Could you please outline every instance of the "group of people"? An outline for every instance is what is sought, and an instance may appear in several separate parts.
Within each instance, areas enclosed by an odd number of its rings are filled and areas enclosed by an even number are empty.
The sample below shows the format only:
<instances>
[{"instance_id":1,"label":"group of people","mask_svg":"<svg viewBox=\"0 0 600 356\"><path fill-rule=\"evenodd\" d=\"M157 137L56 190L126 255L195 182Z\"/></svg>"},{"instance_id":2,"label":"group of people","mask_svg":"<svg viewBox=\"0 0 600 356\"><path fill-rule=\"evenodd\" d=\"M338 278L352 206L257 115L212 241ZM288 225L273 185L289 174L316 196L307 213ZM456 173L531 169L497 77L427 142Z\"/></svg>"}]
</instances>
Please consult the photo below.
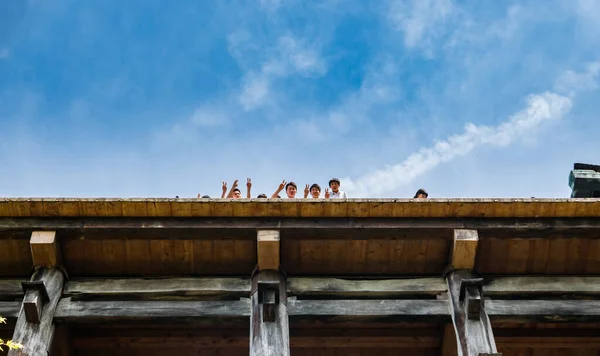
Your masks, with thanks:
<instances>
[{"instance_id":1,"label":"group of people","mask_svg":"<svg viewBox=\"0 0 600 356\"><path fill-rule=\"evenodd\" d=\"M281 192L285 191L284 198L291 199L310 198L317 199L321 198L322 189L320 185L316 183L310 185L306 184L303 192L303 196L297 196L298 190L297 184L291 181L287 183L284 179L275 191L270 197L272 199L282 198ZM333 178L329 180L328 186L325 190L323 198L328 199L348 199L347 192L340 190L341 184L339 178ZM243 197L239 185L238 180L235 180L229 191L225 181L222 182L222 191L221 198L239 199ZM251 178L247 178L246 185L246 198L252 198L251 190L252 186ZM423 189L419 189L413 198L428 198L428 193ZM260 194L256 197L264 199L270 198L265 194ZM198 194L198 198L209 198L211 196Z\"/></svg>"}]
</instances>

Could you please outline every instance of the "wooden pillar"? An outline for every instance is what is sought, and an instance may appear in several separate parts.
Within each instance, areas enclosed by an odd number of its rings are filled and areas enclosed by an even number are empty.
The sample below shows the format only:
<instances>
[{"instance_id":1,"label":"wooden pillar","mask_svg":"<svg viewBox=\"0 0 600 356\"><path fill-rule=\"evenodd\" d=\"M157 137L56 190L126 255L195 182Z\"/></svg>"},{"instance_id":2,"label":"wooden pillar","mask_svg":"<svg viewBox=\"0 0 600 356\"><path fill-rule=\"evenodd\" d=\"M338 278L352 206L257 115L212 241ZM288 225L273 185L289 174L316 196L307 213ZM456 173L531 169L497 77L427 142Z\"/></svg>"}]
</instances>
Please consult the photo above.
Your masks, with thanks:
<instances>
[{"instance_id":1,"label":"wooden pillar","mask_svg":"<svg viewBox=\"0 0 600 356\"><path fill-rule=\"evenodd\" d=\"M478 242L478 235L476 230L454 230L454 245L452 250L451 265L447 278L450 309L456 337L457 351L457 356L502 356L497 350L490 321L485 311L482 287L484 279L476 278L473 272Z\"/></svg>"},{"instance_id":2,"label":"wooden pillar","mask_svg":"<svg viewBox=\"0 0 600 356\"><path fill-rule=\"evenodd\" d=\"M280 265L279 242L279 230L259 230L257 234L257 241L258 245L257 252L258 267L257 272L252 279L251 302L250 335L250 356L290 356L289 335L289 326L287 308L286 279L283 273L278 270Z\"/></svg>"},{"instance_id":3,"label":"wooden pillar","mask_svg":"<svg viewBox=\"0 0 600 356\"><path fill-rule=\"evenodd\" d=\"M10 350L7 356L47 356L51 348L54 332L54 328L53 319L55 310L62 293L64 280L64 276L62 272L56 268L39 268L34 274L30 282L24 284L26 291L22 308L17 320L12 340L25 346L20 350Z\"/></svg>"}]
</instances>

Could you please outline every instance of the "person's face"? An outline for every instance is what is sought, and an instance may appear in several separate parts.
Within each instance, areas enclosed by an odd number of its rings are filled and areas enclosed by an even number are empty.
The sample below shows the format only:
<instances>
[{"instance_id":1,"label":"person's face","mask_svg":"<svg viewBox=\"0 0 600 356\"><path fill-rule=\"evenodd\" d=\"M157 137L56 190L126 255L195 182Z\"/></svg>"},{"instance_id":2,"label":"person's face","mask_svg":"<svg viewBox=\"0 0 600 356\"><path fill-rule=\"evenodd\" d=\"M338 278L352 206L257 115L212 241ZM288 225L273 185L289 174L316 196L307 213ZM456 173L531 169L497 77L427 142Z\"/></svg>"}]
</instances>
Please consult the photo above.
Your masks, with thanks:
<instances>
[{"instance_id":1,"label":"person's face","mask_svg":"<svg viewBox=\"0 0 600 356\"><path fill-rule=\"evenodd\" d=\"M319 198L320 194L320 190L316 187L313 187L310 192L311 196L314 198Z\"/></svg>"},{"instance_id":2,"label":"person's face","mask_svg":"<svg viewBox=\"0 0 600 356\"><path fill-rule=\"evenodd\" d=\"M235 199L240 199L241 197L241 192L236 190L235 192L234 190L233 197Z\"/></svg>"},{"instance_id":3,"label":"person's face","mask_svg":"<svg viewBox=\"0 0 600 356\"><path fill-rule=\"evenodd\" d=\"M291 185L289 185L286 190L286 191L288 198L294 198L296 194L297 188Z\"/></svg>"},{"instance_id":4,"label":"person's face","mask_svg":"<svg viewBox=\"0 0 600 356\"><path fill-rule=\"evenodd\" d=\"M339 190L340 184L337 182L332 182L330 185L330 189L331 187L332 191L337 193Z\"/></svg>"},{"instance_id":5,"label":"person's face","mask_svg":"<svg viewBox=\"0 0 600 356\"><path fill-rule=\"evenodd\" d=\"M420 193L421 194L418 194L417 198L419 199L423 199L427 198L424 194Z\"/></svg>"}]
</instances>

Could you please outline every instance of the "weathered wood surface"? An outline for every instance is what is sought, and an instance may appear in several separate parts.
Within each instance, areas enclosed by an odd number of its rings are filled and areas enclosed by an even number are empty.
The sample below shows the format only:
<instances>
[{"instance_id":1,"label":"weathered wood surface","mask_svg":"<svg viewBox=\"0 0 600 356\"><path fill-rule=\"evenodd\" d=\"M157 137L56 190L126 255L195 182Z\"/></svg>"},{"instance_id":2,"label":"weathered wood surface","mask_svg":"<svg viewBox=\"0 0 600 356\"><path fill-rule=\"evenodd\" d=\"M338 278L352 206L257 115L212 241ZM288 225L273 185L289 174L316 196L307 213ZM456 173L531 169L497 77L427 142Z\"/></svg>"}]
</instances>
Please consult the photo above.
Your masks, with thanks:
<instances>
[{"instance_id":1,"label":"weathered wood surface","mask_svg":"<svg viewBox=\"0 0 600 356\"><path fill-rule=\"evenodd\" d=\"M287 298L285 292L285 277L278 271L264 271L256 274L253 278L253 285L255 285L251 299L251 304L249 356L290 356L290 350L289 323L287 308ZM267 282L273 286L263 290L261 285Z\"/></svg>"},{"instance_id":2,"label":"weathered wood surface","mask_svg":"<svg viewBox=\"0 0 600 356\"><path fill-rule=\"evenodd\" d=\"M247 320L250 316L250 304L248 300L230 301L73 301L68 298L64 298L59 302L55 315L55 320L59 322L75 323L80 322L106 322L152 320L159 322L172 321L180 322L204 320L217 322L227 319Z\"/></svg>"},{"instance_id":3,"label":"weathered wood surface","mask_svg":"<svg viewBox=\"0 0 600 356\"><path fill-rule=\"evenodd\" d=\"M72 346L71 330L69 326L64 324L60 325L56 325L54 337L51 350L49 356L68 356L73 355Z\"/></svg>"},{"instance_id":4,"label":"weathered wood surface","mask_svg":"<svg viewBox=\"0 0 600 356\"><path fill-rule=\"evenodd\" d=\"M444 217L450 216L463 217L594 217L600 214L600 199L439 199L433 198L424 200L406 199L359 199L337 200L296 200L200 199L84 199L36 198L34 199L0 199L0 216L24 217L35 216L43 217L64 216L78 217L119 216L167 216L190 217L217 216L262 216L319 217L323 216L336 217Z\"/></svg>"},{"instance_id":5,"label":"weathered wood surface","mask_svg":"<svg viewBox=\"0 0 600 356\"><path fill-rule=\"evenodd\" d=\"M474 295L468 288L464 293L464 299L460 299L461 291L461 283L473 277L471 270L456 270L451 272L447 278L449 294L449 304L457 341L458 351L457 356L476 356L497 353L497 350L492 329L491 323L486 312L486 308L471 308L477 305L483 298L477 291ZM472 306L471 303L477 304Z\"/></svg>"},{"instance_id":6,"label":"weathered wood surface","mask_svg":"<svg viewBox=\"0 0 600 356\"><path fill-rule=\"evenodd\" d=\"M8 302L6 301L0 301L0 316L6 318L10 321L17 318L21 309L22 302L12 301Z\"/></svg>"},{"instance_id":7,"label":"weathered wood surface","mask_svg":"<svg viewBox=\"0 0 600 356\"><path fill-rule=\"evenodd\" d=\"M486 300L485 305L485 309L490 318L495 321L536 322L547 322L551 323L568 322L596 322L600 321L600 300Z\"/></svg>"},{"instance_id":8,"label":"weathered wood surface","mask_svg":"<svg viewBox=\"0 0 600 356\"><path fill-rule=\"evenodd\" d=\"M420 278L398 279L370 280L360 280L329 278L320 278L290 277L287 284L288 294L295 296L313 296L350 299L359 297L364 298L374 298L387 297L391 299L397 297L409 295L411 296L415 295L434 296L443 293L447 291L447 286L443 278Z\"/></svg>"},{"instance_id":9,"label":"weathered wood surface","mask_svg":"<svg viewBox=\"0 0 600 356\"><path fill-rule=\"evenodd\" d=\"M420 321L445 322L450 320L447 303L442 300L294 300L288 300L288 314L292 323L305 321L334 322L352 321L357 322L376 322L389 323Z\"/></svg>"},{"instance_id":10,"label":"weathered wood surface","mask_svg":"<svg viewBox=\"0 0 600 356\"><path fill-rule=\"evenodd\" d=\"M552 276L546 277L542 276L538 277L524 276L518 277L502 277L486 278L486 283L484 286L484 294L488 297L530 295L596 295L600 294L600 277L581 277L577 276L567 277Z\"/></svg>"},{"instance_id":11,"label":"weathered wood surface","mask_svg":"<svg viewBox=\"0 0 600 356\"><path fill-rule=\"evenodd\" d=\"M515 232L519 232L519 237L545 237L560 236L560 232L569 232L592 238L598 238L597 230L600 226L600 219L588 218L458 218L454 217L442 218L334 218L322 217L318 219L279 217L254 217L242 218L236 217L162 218L136 217L78 218L26 218L0 217L0 236L9 236L13 238L28 238L33 230L59 230L64 238L111 239L126 237L130 238L187 239L213 239L225 230L236 238L256 239L256 229L276 229L293 232L287 236L283 234L282 239L310 239L313 234L293 234L294 231L314 231L327 230L333 239L347 239L350 231L370 230L388 233L402 239L400 232L406 232L406 238L414 238L415 234L430 231L439 232L432 237L452 239L451 231L444 235L442 230L455 229L475 229L481 232L488 232L497 237L514 237ZM366 239L370 236L364 232L349 236L358 239Z\"/></svg>"},{"instance_id":12,"label":"weathered wood surface","mask_svg":"<svg viewBox=\"0 0 600 356\"><path fill-rule=\"evenodd\" d=\"M0 300L10 300L16 298L23 298L24 294L21 284L22 280L10 279L0 279Z\"/></svg>"},{"instance_id":13,"label":"weathered wood surface","mask_svg":"<svg viewBox=\"0 0 600 356\"><path fill-rule=\"evenodd\" d=\"M79 300L100 299L150 300L163 299L167 297L204 297L230 299L242 297L247 297L250 293L251 282L249 278L171 278L137 279L93 279L71 280L65 285L64 296Z\"/></svg>"},{"instance_id":14,"label":"weathered wood surface","mask_svg":"<svg viewBox=\"0 0 600 356\"><path fill-rule=\"evenodd\" d=\"M24 312L21 312L17 320L12 340L25 346L22 350L10 350L8 356L30 356L47 355L50 349L54 333L54 328L53 317L62 292L64 281L64 275L60 270L53 268L54 269L41 268L33 275L32 280L40 280L44 282L50 300L44 305L39 324L31 324L27 322Z\"/></svg>"}]
</instances>

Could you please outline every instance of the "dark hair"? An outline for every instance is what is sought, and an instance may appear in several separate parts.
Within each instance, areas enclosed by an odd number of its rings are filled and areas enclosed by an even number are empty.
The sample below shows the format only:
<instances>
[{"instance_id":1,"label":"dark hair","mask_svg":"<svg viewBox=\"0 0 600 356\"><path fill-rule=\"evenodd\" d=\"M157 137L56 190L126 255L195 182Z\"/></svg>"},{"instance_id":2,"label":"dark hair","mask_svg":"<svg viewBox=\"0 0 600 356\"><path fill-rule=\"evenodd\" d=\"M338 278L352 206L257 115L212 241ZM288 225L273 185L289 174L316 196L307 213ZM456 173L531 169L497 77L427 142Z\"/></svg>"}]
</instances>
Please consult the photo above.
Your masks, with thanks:
<instances>
[{"instance_id":1,"label":"dark hair","mask_svg":"<svg viewBox=\"0 0 600 356\"><path fill-rule=\"evenodd\" d=\"M277 198L281 198L281 196L279 195L277 195Z\"/></svg>"},{"instance_id":2,"label":"dark hair","mask_svg":"<svg viewBox=\"0 0 600 356\"><path fill-rule=\"evenodd\" d=\"M312 191L313 188L317 188L320 193L321 191L321 186L320 188L319 184L315 184L317 183L313 184L310 187L309 191Z\"/></svg>"},{"instance_id":3,"label":"dark hair","mask_svg":"<svg viewBox=\"0 0 600 356\"><path fill-rule=\"evenodd\" d=\"M330 188L332 186L330 185L334 182L337 182L340 186L341 184L341 183L339 179L337 178L332 178L331 180L330 178L329 184L328 184Z\"/></svg>"},{"instance_id":4,"label":"dark hair","mask_svg":"<svg viewBox=\"0 0 600 356\"><path fill-rule=\"evenodd\" d=\"M292 186L297 189L297 185L293 182L290 182L286 184L285 188L286 192L288 188L290 186Z\"/></svg>"},{"instance_id":5,"label":"dark hair","mask_svg":"<svg viewBox=\"0 0 600 356\"><path fill-rule=\"evenodd\" d=\"M258 198L267 198L267 195L265 194L261 194L256 197Z\"/></svg>"},{"instance_id":6,"label":"dark hair","mask_svg":"<svg viewBox=\"0 0 600 356\"><path fill-rule=\"evenodd\" d=\"M211 197L208 195L203 195L202 198L204 199L208 199Z\"/></svg>"},{"instance_id":7,"label":"dark hair","mask_svg":"<svg viewBox=\"0 0 600 356\"><path fill-rule=\"evenodd\" d=\"M239 188L235 188L234 187L233 192L237 191L241 193L240 189Z\"/></svg>"},{"instance_id":8,"label":"dark hair","mask_svg":"<svg viewBox=\"0 0 600 356\"><path fill-rule=\"evenodd\" d=\"M428 195L427 191L423 189L419 189L415 194L414 198L416 198L421 194L425 195L425 197L428 197Z\"/></svg>"}]
</instances>

